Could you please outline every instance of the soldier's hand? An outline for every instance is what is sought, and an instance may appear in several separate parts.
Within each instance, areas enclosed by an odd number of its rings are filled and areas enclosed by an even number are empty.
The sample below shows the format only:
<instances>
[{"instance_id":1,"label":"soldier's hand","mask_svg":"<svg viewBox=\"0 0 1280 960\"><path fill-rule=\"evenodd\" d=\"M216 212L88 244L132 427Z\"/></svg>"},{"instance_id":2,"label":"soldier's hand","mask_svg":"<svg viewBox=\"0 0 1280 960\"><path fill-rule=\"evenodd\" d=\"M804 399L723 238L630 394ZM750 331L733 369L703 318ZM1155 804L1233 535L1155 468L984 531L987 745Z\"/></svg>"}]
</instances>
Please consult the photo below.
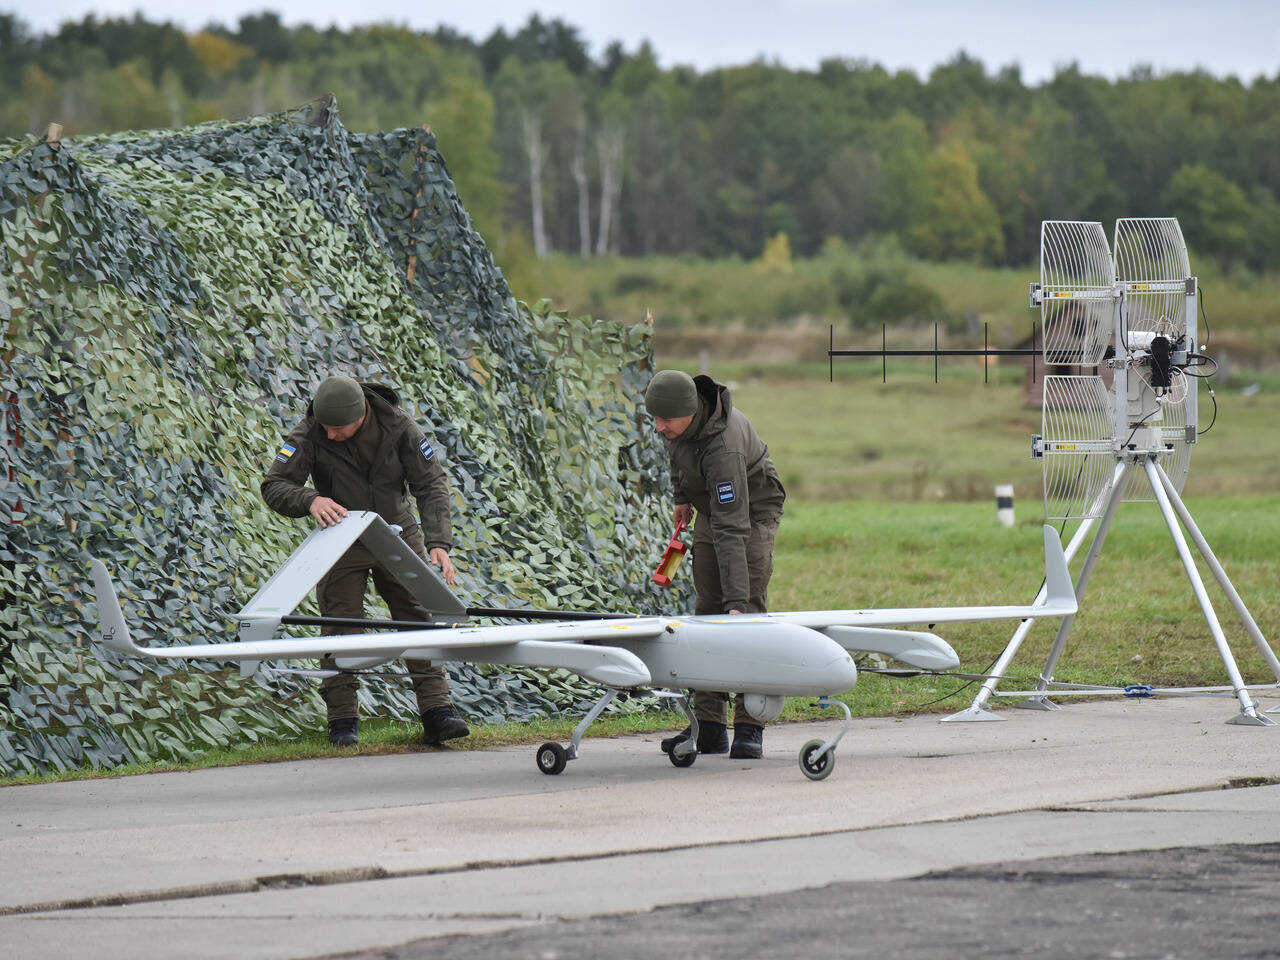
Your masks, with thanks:
<instances>
[{"instance_id":1,"label":"soldier's hand","mask_svg":"<svg viewBox=\"0 0 1280 960\"><path fill-rule=\"evenodd\" d=\"M437 547L430 549L429 554L430 561L441 568L441 573L446 583L451 585L455 583L456 570L452 563L448 553L445 549Z\"/></svg>"},{"instance_id":2,"label":"soldier's hand","mask_svg":"<svg viewBox=\"0 0 1280 960\"><path fill-rule=\"evenodd\" d=\"M692 504L678 504L673 511L673 525L680 525L682 522L686 527L692 522L694 510Z\"/></svg>"},{"instance_id":3,"label":"soldier's hand","mask_svg":"<svg viewBox=\"0 0 1280 960\"><path fill-rule=\"evenodd\" d=\"M318 496L311 501L309 512L322 528L338 524L347 514L347 510L333 499L322 496Z\"/></svg>"}]
</instances>

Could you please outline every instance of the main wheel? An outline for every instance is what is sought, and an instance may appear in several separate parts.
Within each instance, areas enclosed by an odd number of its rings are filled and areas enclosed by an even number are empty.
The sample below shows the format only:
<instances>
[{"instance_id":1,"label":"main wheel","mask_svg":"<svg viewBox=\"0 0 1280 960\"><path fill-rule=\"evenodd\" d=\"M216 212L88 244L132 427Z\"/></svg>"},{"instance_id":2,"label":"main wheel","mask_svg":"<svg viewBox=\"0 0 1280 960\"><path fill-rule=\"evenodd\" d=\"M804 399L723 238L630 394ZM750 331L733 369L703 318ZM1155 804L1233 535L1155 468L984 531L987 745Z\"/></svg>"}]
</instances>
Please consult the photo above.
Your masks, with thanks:
<instances>
[{"instance_id":1,"label":"main wheel","mask_svg":"<svg viewBox=\"0 0 1280 960\"><path fill-rule=\"evenodd\" d=\"M679 768L686 768L693 765L698 755L696 744L691 740L686 739L675 744L669 754L669 758L672 764Z\"/></svg>"},{"instance_id":2,"label":"main wheel","mask_svg":"<svg viewBox=\"0 0 1280 960\"><path fill-rule=\"evenodd\" d=\"M567 762L567 752L561 744L556 742L547 742L540 746L536 754L536 762L539 770L544 774L553 775L559 774L565 769Z\"/></svg>"},{"instance_id":3,"label":"main wheel","mask_svg":"<svg viewBox=\"0 0 1280 960\"><path fill-rule=\"evenodd\" d=\"M799 755L799 761L800 767L805 776L812 780L820 780L826 778L831 772L835 764L835 755L834 748L819 756L818 752L825 741L819 740L812 740L804 744Z\"/></svg>"}]
</instances>

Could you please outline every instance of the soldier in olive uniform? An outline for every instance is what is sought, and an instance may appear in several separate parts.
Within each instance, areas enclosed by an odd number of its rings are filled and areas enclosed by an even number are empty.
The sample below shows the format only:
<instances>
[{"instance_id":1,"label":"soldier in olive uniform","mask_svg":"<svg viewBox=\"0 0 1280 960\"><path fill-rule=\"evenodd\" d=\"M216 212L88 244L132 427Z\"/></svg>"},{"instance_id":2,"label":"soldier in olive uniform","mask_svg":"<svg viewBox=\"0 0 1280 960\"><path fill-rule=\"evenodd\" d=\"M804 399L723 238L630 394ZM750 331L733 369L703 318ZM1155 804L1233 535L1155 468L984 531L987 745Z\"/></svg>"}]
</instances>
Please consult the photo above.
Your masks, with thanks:
<instances>
[{"instance_id":1,"label":"soldier in olive uniform","mask_svg":"<svg viewBox=\"0 0 1280 960\"><path fill-rule=\"evenodd\" d=\"M391 388L331 375L320 384L303 420L290 432L261 485L262 498L271 509L288 517L312 516L323 528L340 522L349 509L376 511L387 523L401 526L403 541L422 558L440 567L444 580L453 584L455 571L448 553L452 545L449 483L433 448L411 417L399 405L399 398ZM395 619L426 620L427 616L408 591L357 541L316 586L322 616L363 617L366 586L370 576ZM468 736L468 726L454 713L443 668L426 661L407 661L427 744ZM352 674L339 674L321 681L321 694L326 704L330 742L341 747L358 744L357 680ZM417 501L422 530L410 510L409 495ZM358 633L360 628L338 628L336 633ZM334 660L321 660L325 669L335 669Z\"/></svg>"},{"instance_id":2,"label":"soldier in olive uniform","mask_svg":"<svg viewBox=\"0 0 1280 960\"><path fill-rule=\"evenodd\" d=\"M786 494L767 449L745 416L733 407L728 388L706 376L691 377L677 370L657 372L646 391L646 406L666 442L675 497L673 521L689 523L696 513L692 551L696 614L765 613L776 536ZM698 751L705 753L729 753L733 758L759 758L762 754L762 722L748 714L742 694L736 697L733 744L730 750L727 733L729 695L701 690L693 695L694 712L699 722ZM662 742L665 752L691 731L687 730Z\"/></svg>"}]
</instances>

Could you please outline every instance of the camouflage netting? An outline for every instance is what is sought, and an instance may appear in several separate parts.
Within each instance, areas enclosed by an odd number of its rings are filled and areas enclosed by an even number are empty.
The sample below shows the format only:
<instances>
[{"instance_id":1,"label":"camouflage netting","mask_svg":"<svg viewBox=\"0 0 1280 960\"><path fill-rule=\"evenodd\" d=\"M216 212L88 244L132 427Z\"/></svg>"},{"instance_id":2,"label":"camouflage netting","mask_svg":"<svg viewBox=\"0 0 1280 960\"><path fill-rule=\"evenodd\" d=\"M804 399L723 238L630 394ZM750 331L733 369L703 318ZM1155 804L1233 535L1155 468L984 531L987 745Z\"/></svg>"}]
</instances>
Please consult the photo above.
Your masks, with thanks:
<instances>
[{"instance_id":1,"label":"camouflage netting","mask_svg":"<svg viewBox=\"0 0 1280 960\"><path fill-rule=\"evenodd\" d=\"M269 672L247 681L230 665L125 660L98 646L88 560L98 556L112 571L138 642L161 643L233 636L230 618L302 539L309 524L271 514L258 497L260 477L320 379L334 371L392 384L443 455L454 489L455 550L461 595L467 604L640 611L689 609L688 590L660 594L647 576L670 532L665 460L635 411L650 374L648 328L578 319L515 301L461 204L432 134L424 128L361 136L343 129L330 101L316 109L170 131L0 146L0 328L0 403L6 403L0 494L5 529L0 547L0 771L17 772L189 757L210 746L286 737L321 726L324 711L312 681ZM581 707L595 692L569 674L450 664L456 703L471 719L523 719ZM410 720L415 710L407 681L363 683L364 712Z\"/></svg>"}]
</instances>

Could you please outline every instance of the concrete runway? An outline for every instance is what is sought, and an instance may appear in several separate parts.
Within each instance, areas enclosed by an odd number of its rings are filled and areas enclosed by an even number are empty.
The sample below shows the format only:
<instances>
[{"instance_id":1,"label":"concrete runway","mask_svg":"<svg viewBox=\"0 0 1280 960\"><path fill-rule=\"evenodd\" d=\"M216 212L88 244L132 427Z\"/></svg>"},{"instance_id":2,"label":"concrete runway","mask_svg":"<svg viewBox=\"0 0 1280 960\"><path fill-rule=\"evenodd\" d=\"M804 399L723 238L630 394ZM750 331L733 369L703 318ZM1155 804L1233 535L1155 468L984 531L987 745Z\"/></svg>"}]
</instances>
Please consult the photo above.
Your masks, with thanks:
<instances>
[{"instance_id":1,"label":"concrete runway","mask_svg":"<svg viewBox=\"0 0 1280 960\"><path fill-rule=\"evenodd\" d=\"M835 935L827 950L854 943L876 918L904 922L865 885L858 899L882 906L870 919L821 906L810 923L797 926L795 902L828 905L848 902L847 884L893 884L934 871L953 871L915 884L989 878L1025 875L1040 858L1236 844L1247 846L1165 855L1167 863L1228 897L1241 872L1221 865L1274 862L1258 844L1280 844L1280 747L1280 729L1226 725L1239 709L1229 698L1072 703L1060 712L1007 711L1003 723L938 724L936 717L856 720L828 780L809 782L795 763L802 742L838 730L837 722L770 726L761 762L702 756L690 769L675 769L658 750L658 735L586 740L581 757L555 778L535 770L532 746L319 760L0 789L0 943L6 957L302 958L366 951L371 956L532 956L654 955L654 918L682 956L780 956L778 945ZM960 897L967 943L985 942L980 931L1012 936L1025 921L1016 895L983 907ZM1047 956L1109 955L1054 949L1072 930L1058 924L1059 938L1035 947ZM742 936L745 906L762 925L733 952L731 933ZM1246 911L1232 921L1275 931L1274 916ZM689 940L715 915L722 921L705 950ZM921 906L913 928L925 944L931 907ZM1115 861L1112 875L1147 876L1130 861ZM1279 869L1255 883L1280 894ZM631 953L620 939L629 924L639 946ZM1078 871L1065 860L1036 874ZM1168 901L1158 883L1149 886L1152 903ZM1110 952L1112 956L1183 956L1165 953ZM583 939L588 930L605 930L604 941ZM884 952L909 945L901 939L877 947ZM1134 914L1135 937L1150 917ZM1129 901L1148 888L1129 882Z\"/></svg>"}]
</instances>

